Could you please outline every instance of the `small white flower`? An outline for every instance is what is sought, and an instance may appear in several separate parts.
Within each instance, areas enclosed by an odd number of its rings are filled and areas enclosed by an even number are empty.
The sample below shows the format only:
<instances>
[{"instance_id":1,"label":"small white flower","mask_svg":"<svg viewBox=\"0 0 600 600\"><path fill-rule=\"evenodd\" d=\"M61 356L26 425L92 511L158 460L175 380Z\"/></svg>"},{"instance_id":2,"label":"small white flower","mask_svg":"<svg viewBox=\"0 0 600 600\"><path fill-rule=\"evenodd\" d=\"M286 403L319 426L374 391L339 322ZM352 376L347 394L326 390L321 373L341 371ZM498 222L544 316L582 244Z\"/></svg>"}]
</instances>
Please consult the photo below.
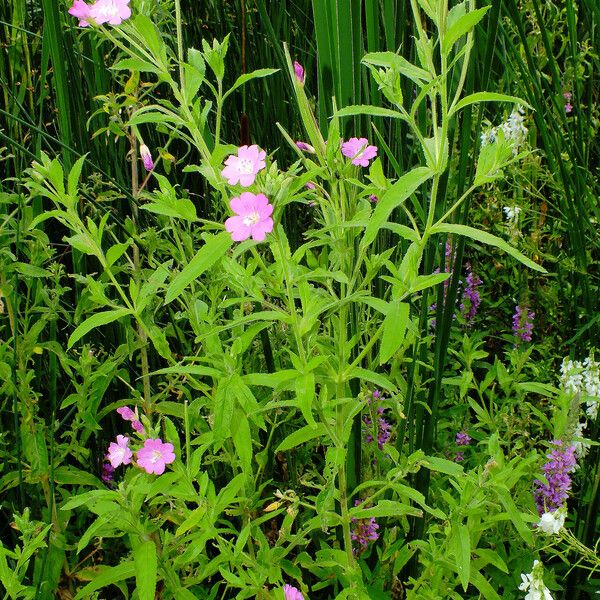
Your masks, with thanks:
<instances>
[{"instance_id":1,"label":"small white flower","mask_svg":"<svg viewBox=\"0 0 600 600\"><path fill-rule=\"evenodd\" d=\"M561 508L553 512L545 512L541 517L537 525L538 529L547 535L555 535L559 533L564 524L566 516L566 508Z\"/></svg>"},{"instance_id":2,"label":"small white flower","mask_svg":"<svg viewBox=\"0 0 600 600\"><path fill-rule=\"evenodd\" d=\"M524 598L524 600L554 600L550 592L543 582L543 566L538 560L534 560L532 572L528 574L521 574L522 582L519 586L519 590L528 592Z\"/></svg>"},{"instance_id":3,"label":"small white flower","mask_svg":"<svg viewBox=\"0 0 600 600\"><path fill-rule=\"evenodd\" d=\"M521 211L521 208L518 206L509 207L511 206L509 206L502 207L508 221L517 222L518 218Z\"/></svg>"}]
</instances>

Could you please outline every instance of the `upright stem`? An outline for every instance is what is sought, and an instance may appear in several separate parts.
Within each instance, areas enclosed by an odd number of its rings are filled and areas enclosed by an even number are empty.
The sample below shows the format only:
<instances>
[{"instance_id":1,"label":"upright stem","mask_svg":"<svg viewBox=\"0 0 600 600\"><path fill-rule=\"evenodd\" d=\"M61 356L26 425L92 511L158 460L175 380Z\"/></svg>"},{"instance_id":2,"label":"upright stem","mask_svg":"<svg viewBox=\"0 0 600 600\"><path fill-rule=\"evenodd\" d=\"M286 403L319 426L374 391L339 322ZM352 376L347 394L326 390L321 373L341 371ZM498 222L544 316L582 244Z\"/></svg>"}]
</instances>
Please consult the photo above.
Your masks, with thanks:
<instances>
[{"instance_id":1,"label":"upright stem","mask_svg":"<svg viewBox=\"0 0 600 600\"><path fill-rule=\"evenodd\" d=\"M137 321L137 331L141 344L140 352L141 358L142 382L143 386L144 402L143 408L145 413L149 416L151 409L151 392L149 374L150 370L149 365L147 349L148 338L146 329ZM132 204L132 219L134 227L137 228L138 214L137 200L138 192L138 170L137 139L132 132L131 137L132 158L131 159L131 176L132 194L135 200ZM133 249L134 271L134 278L139 284L140 264L140 256L138 244L133 243Z\"/></svg>"}]
</instances>

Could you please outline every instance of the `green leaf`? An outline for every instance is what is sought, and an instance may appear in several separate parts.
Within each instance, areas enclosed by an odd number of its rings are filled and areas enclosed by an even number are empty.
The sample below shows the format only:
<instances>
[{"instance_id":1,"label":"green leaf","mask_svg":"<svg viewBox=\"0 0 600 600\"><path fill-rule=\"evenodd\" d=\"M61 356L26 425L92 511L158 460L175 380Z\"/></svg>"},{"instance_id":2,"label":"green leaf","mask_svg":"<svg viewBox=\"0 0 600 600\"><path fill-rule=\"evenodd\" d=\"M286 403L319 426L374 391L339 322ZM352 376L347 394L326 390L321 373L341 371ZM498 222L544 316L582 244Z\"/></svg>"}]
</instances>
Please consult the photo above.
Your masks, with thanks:
<instances>
[{"instance_id":1,"label":"green leaf","mask_svg":"<svg viewBox=\"0 0 600 600\"><path fill-rule=\"evenodd\" d=\"M380 500L376 506L365 508L353 508L349 510L351 517L361 519L375 517L400 517L406 515L422 516L423 512L419 509L403 503L401 502L390 500Z\"/></svg>"},{"instance_id":2,"label":"green leaf","mask_svg":"<svg viewBox=\"0 0 600 600\"><path fill-rule=\"evenodd\" d=\"M496 247L504 251L517 260L526 266L541 273L547 273L546 269L532 261L502 239L494 235L469 226L457 224L444 223L436 225L432 228L432 233L451 233L465 236L488 245Z\"/></svg>"},{"instance_id":3,"label":"green leaf","mask_svg":"<svg viewBox=\"0 0 600 600\"><path fill-rule=\"evenodd\" d=\"M133 240L130 238L124 243L117 243L110 247L106 253L106 261L108 266L112 266L123 254L128 248L131 244Z\"/></svg>"},{"instance_id":4,"label":"green leaf","mask_svg":"<svg viewBox=\"0 0 600 600\"><path fill-rule=\"evenodd\" d=\"M398 349L404 341L410 310L409 304L396 301L390 304L388 311L383 323L383 333L379 356L379 364L382 365L388 361Z\"/></svg>"},{"instance_id":5,"label":"green leaf","mask_svg":"<svg viewBox=\"0 0 600 600\"><path fill-rule=\"evenodd\" d=\"M502 504L506 510L511 521L524 541L529 545L532 546L534 542L531 530L526 524L511 495L508 489L503 488L499 486L495 486L494 488Z\"/></svg>"},{"instance_id":6,"label":"green leaf","mask_svg":"<svg viewBox=\"0 0 600 600\"><path fill-rule=\"evenodd\" d=\"M501 598L485 578L479 571L476 571L471 574L470 580L473 585L480 591L482 597L488 600L501 600Z\"/></svg>"},{"instance_id":7,"label":"green leaf","mask_svg":"<svg viewBox=\"0 0 600 600\"><path fill-rule=\"evenodd\" d=\"M242 379L246 384L251 385L268 387L272 388L276 388L285 383L294 379L298 376L298 371L291 369L286 369L272 373L252 373L243 375Z\"/></svg>"},{"instance_id":8,"label":"green leaf","mask_svg":"<svg viewBox=\"0 0 600 600\"><path fill-rule=\"evenodd\" d=\"M386 191L378 203L368 222L361 246L365 247L372 243L375 239L379 230L387 220L394 209L398 207L417 190L418 187L433 175L431 169L424 167L418 167L404 175Z\"/></svg>"},{"instance_id":9,"label":"green leaf","mask_svg":"<svg viewBox=\"0 0 600 600\"><path fill-rule=\"evenodd\" d=\"M94 592L112 584L134 577L136 574L136 566L134 562L125 562L113 567L107 567L99 566L93 580L79 591L72 600L79 600L85 598L90 598Z\"/></svg>"},{"instance_id":10,"label":"green leaf","mask_svg":"<svg viewBox=\"0 0 600 600\"><path fill-rule=\"evenodd\" d=\"M504 94L488 92L478 92L469 95L463 98L452 107L449 112L449 116L450 116L465 107L472 104L482 102L507 102L522 105L530 109L533 109L529 104L520 98Z\"/></svg>"},{"instance_id":11,"label":"green leaf","mask_svg":"<svg viewBox=\"0 0 600 600\"><path fill-rule=\"evenodd\" d=\"M295 388L298 404L304 418L309 425L314 428L316 423L312 414L312 408L315 392L315 382L314 373L310 372L299 375L295 383Z\"/></svg>"},{"instance_id":12,"label":"green leaf","mask_svg":"<svg viewBox=\"0 0 600 600\"><path fill-rule=\"evenodd\" d=\"M148 540L141 543L133 551L134 557L136 584L139 600L154 600L155 596L157 577L157 559L156 546L153 541Z\"/></svg>"},{"instance_id":13,"label":"green leaf","mask_svg":"<svg viewBox=\"0 0 600 600\"><path fill-rule=\"evenodd\" d=\"M443 37L442 46L442 52L448 53L456 41L462 36L469 32L483 17L491 6L487 6L482 8L469 12L459 18L448 28Z\"/></svg>"},{"instance_id":14,"label":"green leaf","mask_svg":"<svg viewBox=\"0 0 600 600\"><path fill-rule=\"evenodd\" d=\"M470 578L471 554L471 545L468 527L464 524L455 522L452 526L452 530L450 544L455 557L455 562L460 581L464 591L466 592L468 587Z\"/></svg>"},{"instance_id":15,"label":"green leaf","mask_svg":"<svg viewBox=\"0 0 600 600\"><path fill-rule=\"evenodd\" d=\"M326 427L321 423L317 423L315 427L307 425L287 436L279 445L275 451L275 453L292 449L312 439L326 435Z\"/></svg>"},{"instance_id":16,"label":"green leaf","mask_svg":"<svg viewBox=\"0 0 600 600\"><path fill-rule=\"evenodd\" d=\"M431 76L427 71L414 65L398 54L391 52L373 52L365 55L361 61L365 64L375 66L390 68L404 75L419 85L430 80Z\"/></svg>"},{"instance_id":17,"label":"green leaf","mask_svg":"<svg viewBox=\"0 0 600 600\"><path fill-rule=\"evenodd\" d=\"M162 70L157 67L153 64L144 60L135 58L128 58L117 62L110 68L116 70L125 70L146 72L150 72L158 74L162 73Z\"/></svg>"},{"instance_id":18,"label":"green leaf","mask_svg":"<svg viewBox=\"0 0 600 600\"><path fill-rule=\"evenodd\" d=\"M342 108L335 113L334 117L341 117L357 115L365 115L396 118L407 120L406 116L399 112L390 109L368 105L354 105Z\"/></svg>"},{"instance_id":19,"label":"green leaf","mask_svg":"<svg viewBox=\"0 0 600 600\"><path fill-rule=\"evenodd\" d=\"M251 80L258 78L263 78L271 75L279 71L279 69L263 68L264 69L259 69L243 75L239 76L232 87L224 93L223 100L224 100L236 89Z\"/></svg>"},{"instance_id":20,"label":"green leaf","mask_svg":"<svg viewBox=\"0 0 600 600\"><path fill-rule=\"evenodd\" d=\"M231 234L227 232L223 232L215 236L212 236L198 252L196 255L172 281L167 290L165 300L167 304L178 298L187 286L218 261L222 257L232 244Z\"/></svg>"},{"instance_id":21,"label":"green leaf","mask_svg":"<svg viewBox=\"0 0 600 600\"><path fill-rule=\"evenodd\" d=\"M72 200L76 200L78 195L78 188L79 180L84 163L87 157L87 153L78 159L73 166L68 176L67 192Z\"/></svg>"},{"instance_id":22,"label":"green leaf","mask_svg":"<svg viewBox=\"0 0 600 600\"><path fill-rule=\"evenodd\" d=\"M422 462L423 466L431 470L453 476L460 476L464 472L462 466L452 461L438 457L426 456Z\"/></svg>"},{"instance_id":23,"label":"green leaf","mask_svg":"<svg viewBox=\"0 0 600 600\"><path fill-rule=\"evenodd\" d=\"M131 314L130 310L126 308L121 308L113 310L105 311L95 314L88 318L76 328L69 338L67 348L69 349L80 339L95 328L102 326L115 321L127 315Z\"/></svg>"},{"instance_id":24,"label":"green leaf","mask_svg":"<svg viewBox=\"0 0 600 600\"><path fill-rule=\"evenodd\" d=\"M396 390L396 386L385 376L381 374L365 368L355 367L351 372L348 379L355 377L365 381L369 381L377 386L390 392L394 392Z\"/></svg>"}]
</instances>

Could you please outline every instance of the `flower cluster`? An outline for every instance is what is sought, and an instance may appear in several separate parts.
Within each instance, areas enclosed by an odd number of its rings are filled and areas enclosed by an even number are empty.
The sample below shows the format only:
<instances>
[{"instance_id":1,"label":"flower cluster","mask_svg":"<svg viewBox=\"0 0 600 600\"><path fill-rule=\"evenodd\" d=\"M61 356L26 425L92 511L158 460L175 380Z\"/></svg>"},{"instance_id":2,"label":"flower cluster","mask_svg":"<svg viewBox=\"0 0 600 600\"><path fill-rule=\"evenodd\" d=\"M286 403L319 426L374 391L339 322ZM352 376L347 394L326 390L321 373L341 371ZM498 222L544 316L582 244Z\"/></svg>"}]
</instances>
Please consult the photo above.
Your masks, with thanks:
<instances>
[{"instance_id":1,"label":"flower cluster","mask_svg":"<svg viewBox=\"0 0 600 600\"><path fill-rule=\"evenodd\" d=\"M571 488L571 479L569 475L576 467L575 445L567 446L562 440L555 440L551 443L556 447L547 455L548 460L542 468L547 484L539 480L534 480L534 495L539 515L549 512L553 512L561 508L568 497L568 493Z\"/></svg>"},{"instance_id":2,"label":"flower cluster","mask_svg":"<svg viewBox=\"0 0 600 600\"><path fill-rule=\"evenodd\" d=\"M456 434L455 441L457 446L468 446L472 440L472 438L465 431L461 431ZM463 451L457 451L454 458L455 462L462 462L464 459L464 455Z\"/></svg>"},{"instance_id":3,"label":"flower cluster","mask_svg":"<svg viewBox=\"0 0 600 600\"><path fill-rule=\"evenodd\" d=\"M507 221L512 225L516 225L521 211L521 207L516 205L512 206L504 206L503 208Z\"/></svg>"},{"instance_id":4,"label":"flower cluster","mask_svg":"<svg viewBox=\"0 0 600 600\"><path fill-rule=\"evenodd\" d=\"M391 438L391 424L384 418L385 408L379 405L382 399L381 394L379 390L373 390L372 397L368 402L370 406L374 405L377 416L376 426L369 415L364 415L363 419L365 438L365 442L369 444L373 443L376 437L379 450L382 450L384 445Z\"/></svg>"},{"instance_id":5,"label":"flower cluster","mask_svg":"<svg viewBox=\"0 0 600 600\"><path fill-rule=\"evenodd\" d=\"M563 93L563 97L565 101L565 111L566 115L571 113L573 108L571 104L572 95L569 91Z\"/></svg>"},{"instance_id":6,"label":"flower cluster","mask_svg":"<svg viewBox=\"0 0 600 600\"><path fill-rule=\"evenodd\" d=\"M567 510L564 506L552 512L544 512L541 516L540 520L537 524L537 529L548 535L555 535L559 533L565 522Z\"/></svg>"},{"instance_id":7,"label":"flower cluster","mask_svg":"<svg viewBox=\"0 0 600 600\"><path fill-rule=\"evenodd\" d=\"M597 416L600 403L600 362L594 360L593 356L589 356L582 361L574 361L564 357L560 370L562 374L560 378L562 387L565 393L573 395L579 394L585 397L585 410L586 414L590 419L595 420Z\"/></svg>"},{"instance_id":8,"label":"flower cluster","mask_svg":"<svg viewBox=\"0 0 600 600\"><path fill-rule=\"evenodd\" d=\"M256 241L264 241L267 233L273 230L274 223L271 217L273 207L263 193L255 194L246 190L230 201L230 207L234 214L225 221L225 229L232 234L233 241L242 241L251 237ZM246 145L239 147L236 155L230 155L225 161L225 167L220 173L231 186L238 184L245 188L253 185L259 172L266 167L266 152L255 145L249 146Z\"/></svg>"},{"instance_id":9,"label":"flower cluster","mask_svg":"<svg viewBox=\"0 0 600 600\"><path fill-rule=\"evenodd\" d=\"M165 443L159 438L148 438L144 440L144 445L135 452L136 464L147 472L159 475L164 473L166 465L175 461L174 446L169 443ZM116 441L110 443L106 457L106 462L103 466L101 479L107 483L113 480L113 471L121 465L127 465L132 463L133 451L129 446L130 440L127 436L117 435ZM117 409L118 414L126 421L131 421L133 429L141 435L145 435L145 429L137 417L137 412L125 406Z\"/></svg>"},{"instance_id":10,"label":"flower cluster","mask_svg":"<svg viewBox=\"0 0 600 600\"><path fill-rule=\"evenodd\" d=\"M283 589L284 593L285 600L304 600L304 596L297 588L288 584L285 584Z\"/></svg>"},{"instance_id":11,"label":"flower cluster","mask_svg":"<svg viewBox=\"0 0 600 600\"><path fill-rule=\"evenodd\" d=\"M481 145L485 146L496 142L499 131L502 131L504 138L507 142L511 143L515 152L524 144L528 131L524 124L524 111L522 107L518 107L511 112L507 120L499 126L491 128L481 134Z\"/></svg>"},{"instance_id":12,"label":"flower cluster","mask_svg":"<svg viewBox=\"0 0 600 600\"><path fill-rule=\"evenodd\" d=\"M527 307L522 307L518 304L515 308L515 312L513 318L512 330L517 339L517 340L529 342L532 340L533 324L533 320L535 316L535 313L527 309Z\"/></svg>"},{"instance_id":13,"label":"flower cluster","mask_svg":"<svg viewBox=\"0 0 600 600\"><path fill-rule=\"evenodd\" d=\"M353 547L353 551L355 555L358 555L365 551L368 547L370 542L376 541L379 537L377 531L379 527L374 517L363 519L352 518L352 526L351 537L352 541L357 543ZM361 505L363 501L360 499L355 500L355 506Z\"/></svg>"},{"instance_id":14,"label":"flower cluster","mask_svg":"<svg viewBox=\"0 0 600 600\"><path fill-rule=\"evenodd\" d=\"M73 4L68 11L71 15L79 19L79 26L86 27L93 23L97 25L102 25L107 23L111 25L119 25L124 20L128 19L131 15L131 10L129 6L130 0L98 0L89 6L84 0L74 0Z\"/></svg>"},{"instance_id":15,"label":"flower cluster","mask_svg":"<svg viewBox=\"0 0 600 600\"><path fill-rule=\"evenodd\" d=\"M521 574L522 582L519 586L519 590L528 592L524 598L524 600L554 600L550 592L543 582L543 565L538 560L534 560L531 573L527 574Z\"/></svg>"},{"instance_id":16,"label":"flower cluster","mask_svg":"<svg viewBox=\"0 0 600 600\"><path fill-rule=\"evenodd\" d=\"M478 288L483 282L472 270L470 265L468 263L467 268L468 273L466 279L466 285L463 294L462 300L460 304L460 310L467 323L470 323L476 315L481 301L480 295Z\"/></svg>"}]
</instances>

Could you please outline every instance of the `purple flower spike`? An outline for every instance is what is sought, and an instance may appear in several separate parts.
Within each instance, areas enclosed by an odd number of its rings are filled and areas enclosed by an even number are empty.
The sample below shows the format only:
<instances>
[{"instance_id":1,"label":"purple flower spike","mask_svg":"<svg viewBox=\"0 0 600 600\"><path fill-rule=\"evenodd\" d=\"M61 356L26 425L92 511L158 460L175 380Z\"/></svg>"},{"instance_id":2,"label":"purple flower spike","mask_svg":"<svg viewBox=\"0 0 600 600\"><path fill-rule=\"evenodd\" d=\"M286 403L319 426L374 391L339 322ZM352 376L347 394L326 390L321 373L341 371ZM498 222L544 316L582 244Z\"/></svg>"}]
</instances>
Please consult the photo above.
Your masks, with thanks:
<instances>
[{"instance_id":1,"label":"purple flower spike","mask_svg":"<svg viewBox=\"0 0 600 600\"><path fill-rule=\"evenodd\" d=\"M568 493L571 488L571 479L569 475L576 467L575 445L566 446L562 440L555 440L551 443L556 447L547 455L548 461L542 468L548 484L546 484L539 480L534 480L534 495L539 515L548 512L553 512L561 508L568 497Z\"/></svg>"},{"instance_id":2,"label":"purple flower spike","mask_svg":"<svg viewBox=\"0 0 600 600\"><path fill-rule=\"evenodd\" d=\"M477 313L481 300L478 288L482 283L482 281L471 269L470 265L467 265L468 274L466 280L466 286L463 293L462 301L460 305L460 310L468 324L473 320ZM445 281L449 282L449 279Z\"/></svg>"},{"instance_id":3,"label":"purple flower spike","mask_svg":"<svg viewBox=\"0 0 600 600\"><path fill-rule=\"evenodd\" d=\"M533 324L533 320L536 314L524 307L517 305L515 308L515 312L513 316L513 323L512 330L518 341L524 341L529 342L532 340Z\"/></svg>"},{"instance_id":4,"label":"purple flower spike","mask_svg":"<svg viewBox=\"0 0 600 600\"><path fill-rule=\"evenodd\" d=\"M379 527L374 517L363 519L352 518L352 528L351 537L352 541L357 543L353 547L353 551L355 555L360 554L368 548L370 542L376 541L379 537L377 531ZM360 499L355 500L355 506L361 505L362 500Z\"/></svg>"}]
</instances>

